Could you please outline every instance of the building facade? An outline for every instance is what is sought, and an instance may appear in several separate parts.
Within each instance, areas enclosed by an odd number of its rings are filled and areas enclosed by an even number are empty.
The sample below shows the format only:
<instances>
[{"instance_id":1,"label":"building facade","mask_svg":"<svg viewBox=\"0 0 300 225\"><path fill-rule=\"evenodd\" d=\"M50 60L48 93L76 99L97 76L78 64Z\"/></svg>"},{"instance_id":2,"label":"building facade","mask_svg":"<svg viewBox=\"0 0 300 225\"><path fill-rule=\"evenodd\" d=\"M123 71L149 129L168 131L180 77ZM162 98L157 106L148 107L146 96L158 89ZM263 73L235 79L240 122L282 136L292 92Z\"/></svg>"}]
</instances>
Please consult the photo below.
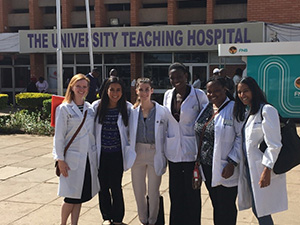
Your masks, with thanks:
<instances>
[{"instance_id":1,"label":"building facade","mask_svg":"<svg viewBox=\"0 0 300 225\"><path fill-rule=\"evenodd\" d=\"M139 77L150 77L153 81L155 89L155 96L159 102L165 90L170 87L168 79L168 66L174 62L182 62L187 66L191 74L190 82L200 77L203 84L212 73L213 68L218 67L225 68L227 76L233 76L236 68L245 68L245 63L239 58L218 58L217 44L222 43L233 43L279 41L299 40L300 8L300 2L284 0L275 3L271 0L120 0L90 0L89 4L92 33L94 60L94 66L99 68L102 72L102 80L106 77L111 68L116 68L120 76L126 83L128 98L135 99L135 93L131 84ZM56 0L0 0L0 93L9 93L11 102L15 102L13 96L17 93L25 91L31 77L45 77L50 85L50 92L56 93ZM63 57L63 83L66 88L68 79L77 73L87 73L91 70L87 43L86 29L87 25L85 0L61 0L61 10Z\"/></svg>"}]
</instances>

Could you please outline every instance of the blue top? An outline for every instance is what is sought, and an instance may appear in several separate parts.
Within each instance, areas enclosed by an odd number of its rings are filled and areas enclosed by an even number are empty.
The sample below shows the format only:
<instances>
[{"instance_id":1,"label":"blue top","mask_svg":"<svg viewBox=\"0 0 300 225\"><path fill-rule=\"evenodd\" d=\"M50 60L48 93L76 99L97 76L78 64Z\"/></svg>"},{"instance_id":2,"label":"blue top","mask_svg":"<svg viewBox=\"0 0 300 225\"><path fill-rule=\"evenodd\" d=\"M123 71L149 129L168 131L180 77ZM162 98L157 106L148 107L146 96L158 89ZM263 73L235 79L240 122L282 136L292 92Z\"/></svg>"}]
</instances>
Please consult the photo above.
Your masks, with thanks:
<instances>
[{"instance_id":1,"label":"blue top","mask_svg":"<svg viewBox=\"0 0 300 225\"><path fill-rule=\"evenodd\" d=\"M154 106L150 111L148 116L149 117L145 118L143 116L142 110L140 110L139 114L137 132L136 143L140 143L155 144L155 133L154 135L155 127L155 118L156 110Z\"/></svg>"},{"instance_id":2,"label":"blue top","mask_svg":"<svg viewBox=\"0 0 300 225\"><path fill-rule=\"evenodd\" d=\"M103 125L102 123L101 142L101 151L105 152L109 152L109 153L121 151L121 142L120 135L117 123L119 112L117 108L112 108L114 109L107 109L107 112L104 118Z\"/></svg>"}]
</instances>

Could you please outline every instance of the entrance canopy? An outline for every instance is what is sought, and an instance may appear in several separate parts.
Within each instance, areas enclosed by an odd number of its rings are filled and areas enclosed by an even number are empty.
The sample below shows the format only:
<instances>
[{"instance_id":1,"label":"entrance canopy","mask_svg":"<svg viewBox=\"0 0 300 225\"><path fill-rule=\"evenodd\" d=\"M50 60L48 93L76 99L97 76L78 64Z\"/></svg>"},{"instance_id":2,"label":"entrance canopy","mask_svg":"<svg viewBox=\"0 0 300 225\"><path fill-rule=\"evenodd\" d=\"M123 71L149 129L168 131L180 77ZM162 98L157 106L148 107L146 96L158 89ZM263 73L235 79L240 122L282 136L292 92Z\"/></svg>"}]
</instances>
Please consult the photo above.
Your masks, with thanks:
<instances>
[{"instance_id":1,"label":"entrance canopy","mask_svg":"<svg viewBox=\"0 0 300 225\"><path fill-rule=\"evenodd\" d=\"M17 54L20 50L19 39L19 34L17 33L0 33L0 52L6 53L10 53L17 52Z\"/></svg>"}]
</instances>

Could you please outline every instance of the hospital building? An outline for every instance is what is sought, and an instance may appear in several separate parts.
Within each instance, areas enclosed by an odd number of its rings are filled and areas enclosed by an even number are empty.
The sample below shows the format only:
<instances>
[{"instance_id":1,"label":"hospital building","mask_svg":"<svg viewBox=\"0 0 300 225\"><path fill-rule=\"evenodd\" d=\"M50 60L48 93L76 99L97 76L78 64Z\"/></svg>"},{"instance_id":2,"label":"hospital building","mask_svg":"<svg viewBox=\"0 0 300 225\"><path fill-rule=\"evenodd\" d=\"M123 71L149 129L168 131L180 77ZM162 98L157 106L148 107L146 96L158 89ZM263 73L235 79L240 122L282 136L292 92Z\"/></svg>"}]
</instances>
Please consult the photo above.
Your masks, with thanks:
<instances>
[{"instance_id":1,"label":"hospital building","mask_svg":"<svg viewBox=\"0 0 300 225\"><path fill-rule=\"evenodd\" d=\"M61 9L61 38L63 58L63 85L66 89L67 82L74 74L90 72L89 42L92 44L94 66L101 71L101 79L107 78L110 68L117 69L119 76L125 81L127 97L132 100L135 94L133 85L135 80L140 77L149 77L153 81L156 100L161 101L164 92L171 87L168 78L168 66L174 62L181 62L187 67L190 73L190 84L200 76L203 86L215 67L225 68L226 75L232 77L237 68L245 69L246 64L241 57L218 57L218 44L228 44L264 42L277 42L300 41L300 1L284 0L280 1L268 0L88 0L0 0L0 92L9 94L10 103L14 103L14 95L25 91L31 77L43 77L49 82L49 93L57 93L57 49L58 45L56 3L60 1ZM89 33L87 27L87 10L90 14L91 34L91 43L89 39Z\"/></svg>"}]
</instances>

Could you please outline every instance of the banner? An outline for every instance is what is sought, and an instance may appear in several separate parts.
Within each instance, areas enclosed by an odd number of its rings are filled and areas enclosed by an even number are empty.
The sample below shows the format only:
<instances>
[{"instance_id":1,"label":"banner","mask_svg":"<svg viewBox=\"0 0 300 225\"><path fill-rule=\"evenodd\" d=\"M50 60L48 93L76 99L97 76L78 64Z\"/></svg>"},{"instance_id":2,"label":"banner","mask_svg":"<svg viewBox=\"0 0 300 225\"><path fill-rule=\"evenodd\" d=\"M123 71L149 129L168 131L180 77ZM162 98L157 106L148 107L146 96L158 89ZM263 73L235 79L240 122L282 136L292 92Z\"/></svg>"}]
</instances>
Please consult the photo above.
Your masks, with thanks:
<instances>
[{"instance_id":1,"label":"banner","mask_svg":"<svg viewBox=\"0 0 300 225\"><path fill-rule=\"evenodd\" d=\"M160 52L181 51L217 50L217 45L223 43L242 43L263 42L263 31L264 24L260 22L256 23L222 24L169 26L150 26L107 28L92 28L92 43L94 52L110 52L114 51L123 52L135 52L156 51ZM39 53L56 52L57 44L57 35L56 30L19 30L20 44L20 53ZM63 52L67 53L88 52L88 34L87 29L83 28L77 29L63 29L61 34Z\"/></svg>"}]
</instances>

